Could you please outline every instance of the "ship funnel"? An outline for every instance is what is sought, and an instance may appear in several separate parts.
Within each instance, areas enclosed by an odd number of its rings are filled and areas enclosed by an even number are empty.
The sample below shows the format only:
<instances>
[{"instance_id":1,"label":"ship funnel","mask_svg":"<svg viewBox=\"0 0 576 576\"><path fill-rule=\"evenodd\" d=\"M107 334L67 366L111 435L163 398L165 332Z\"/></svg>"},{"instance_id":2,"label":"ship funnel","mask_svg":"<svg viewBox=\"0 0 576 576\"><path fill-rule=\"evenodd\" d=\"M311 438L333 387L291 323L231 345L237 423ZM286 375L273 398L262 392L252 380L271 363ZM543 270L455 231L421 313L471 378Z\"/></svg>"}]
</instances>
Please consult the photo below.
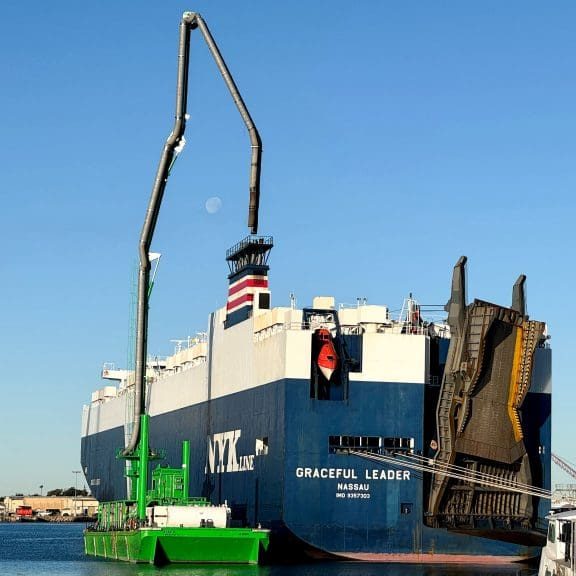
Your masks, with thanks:
<instances>
[{"instance_id":1,"label":"ship funnel","mask_svg":"<svg viewBox=\"0 0 576 576\"><path fill-rule=\"evenodd\" d=\"M228 250L226 256L230 271L225 327L228 328L248 318L256 311L271 309L270 292L268 288L268 258L273 245L273 237L256 236L252 235L247 237Z\"/></svg>"}]
</instances>

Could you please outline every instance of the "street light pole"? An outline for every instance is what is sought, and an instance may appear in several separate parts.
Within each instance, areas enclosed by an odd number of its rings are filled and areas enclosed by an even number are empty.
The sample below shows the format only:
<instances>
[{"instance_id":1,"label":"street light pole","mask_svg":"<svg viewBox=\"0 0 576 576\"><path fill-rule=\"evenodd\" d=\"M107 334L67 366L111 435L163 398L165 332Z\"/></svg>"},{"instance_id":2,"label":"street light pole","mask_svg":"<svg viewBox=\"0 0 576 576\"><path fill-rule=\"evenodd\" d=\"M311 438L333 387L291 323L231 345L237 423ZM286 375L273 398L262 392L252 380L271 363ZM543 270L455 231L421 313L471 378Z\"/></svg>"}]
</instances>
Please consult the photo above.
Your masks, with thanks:
<instances>
[{"instance_id":1,"label":"street light pole","mask_svg":"<svg viewBox=\"0 0 576 576\"><path fill-rule=\"evenodd\" d=\"M74 511L73 515L76 516L77 514L77 505L76 501L77 497L77 482L78 474L82 473L81 472L80 470L73 470L72 473L75 474L75 480L74 499Z\"/></svg>"}]
</instances>

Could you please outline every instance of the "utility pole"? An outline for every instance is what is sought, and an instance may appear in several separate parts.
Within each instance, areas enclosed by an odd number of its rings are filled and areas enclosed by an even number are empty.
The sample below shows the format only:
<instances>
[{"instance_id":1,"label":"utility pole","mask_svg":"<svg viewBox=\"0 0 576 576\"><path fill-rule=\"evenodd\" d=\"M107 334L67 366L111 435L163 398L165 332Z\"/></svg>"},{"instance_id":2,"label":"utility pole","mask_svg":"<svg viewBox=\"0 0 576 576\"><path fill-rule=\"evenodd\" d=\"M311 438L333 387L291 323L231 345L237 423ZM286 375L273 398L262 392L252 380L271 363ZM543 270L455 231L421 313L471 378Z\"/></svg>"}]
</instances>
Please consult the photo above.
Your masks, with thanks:
<instances>
[{"instance_id":1,"label":"utility pole","mask_svg":"<svg viewBox=\"0 0 576 576\"><path fill-rule=\"evenodd\" d=\"M76 502L77 494L77 482L78 474L82 473L81 472L80 470L73 470L72 473L75 474L75 479L74 498L74 510L73 515L76 516L77 514L77 506Z\"/></svg>"}]
</instances>

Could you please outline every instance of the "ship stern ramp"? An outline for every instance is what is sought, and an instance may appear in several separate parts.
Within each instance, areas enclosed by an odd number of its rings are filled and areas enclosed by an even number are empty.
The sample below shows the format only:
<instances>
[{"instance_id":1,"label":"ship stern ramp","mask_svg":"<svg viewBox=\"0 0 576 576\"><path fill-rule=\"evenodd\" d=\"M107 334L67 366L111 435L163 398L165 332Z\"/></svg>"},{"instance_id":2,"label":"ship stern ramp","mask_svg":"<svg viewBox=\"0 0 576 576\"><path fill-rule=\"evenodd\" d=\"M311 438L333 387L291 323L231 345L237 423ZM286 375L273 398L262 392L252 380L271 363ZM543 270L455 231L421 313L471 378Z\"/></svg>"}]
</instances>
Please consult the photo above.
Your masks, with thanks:
<instances>
[{"instance_id":1,"label":"ship stern ramp","mask_svg":"<svg viewBox=\"0 0 576 576\"><path fill-rule=\"evenodd\" d=\"M447 306L452 337L437 408L437 435L438 451L433 462L442 469L462 470L471 475L486 478L486 482L470 482L443 474L434 474L428 496L426 521L429 526L476 533L519 542L540 544L544 536L539 529L542 503L534 489L545 488L546 481L544 469L548 467L541 457L549 446L548 416L550 407L542 393L542 379L549 381L545 364L535 373L536 358L546 356L545 323L528 319L523 292L524 280L520 278L513 288L513 306L509 308L477 299L467 306L465 299L465 260L458 263L454 272L452 296ZM526 493L507 490L506 483L526 486ZM537 402L541 403L539 416L535 417ZM538 429L539 438L534 438L533 425Z\"/></svg>"}]
</instances>

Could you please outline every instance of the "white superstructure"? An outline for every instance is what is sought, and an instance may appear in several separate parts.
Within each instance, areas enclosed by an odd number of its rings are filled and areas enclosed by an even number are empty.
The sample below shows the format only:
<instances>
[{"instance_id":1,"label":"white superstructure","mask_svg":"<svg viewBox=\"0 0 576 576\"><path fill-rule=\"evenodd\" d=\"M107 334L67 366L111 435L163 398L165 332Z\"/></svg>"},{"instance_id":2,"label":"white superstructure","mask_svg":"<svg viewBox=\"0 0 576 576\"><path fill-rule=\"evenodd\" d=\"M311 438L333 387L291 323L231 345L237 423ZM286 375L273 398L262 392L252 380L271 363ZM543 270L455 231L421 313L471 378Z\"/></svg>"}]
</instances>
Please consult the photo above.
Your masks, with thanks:
<instances>
[{"instance_id":1,"label":"white superstructure","mask_svg":"<svg viewBox=\"0 0 576 576\"><path fill-rule=\"evenodd\" d=\"M147 369L149 415L154 416L287 378L309 379L311 375L311 332L325 326L335 334L336 324L322 315L303 322L303 310L290 307L277 307L269 310L259 310L252 318L225 329L226 308L219 309L212 315L210 334L178 341L175 353L164 359L149 359ZM350 335L362 335L362 368L349 374L350 381L426 384L429 377L429 334L437 335L440 324L424 322L412 323L408 317L392 318L386 306L367 304L359 301L356 307L340 307L338 314L341 332ZM113 364L106 364L102 372L102 377L118 384L105 386L93 392L90 404L83 407L82 437L128 424L126 417L133 393L134 375L132 371L116 369ZM329 297L314 298L314 307L329 306L334 309L334 299Z\"/></svg>"}]
</instances>

